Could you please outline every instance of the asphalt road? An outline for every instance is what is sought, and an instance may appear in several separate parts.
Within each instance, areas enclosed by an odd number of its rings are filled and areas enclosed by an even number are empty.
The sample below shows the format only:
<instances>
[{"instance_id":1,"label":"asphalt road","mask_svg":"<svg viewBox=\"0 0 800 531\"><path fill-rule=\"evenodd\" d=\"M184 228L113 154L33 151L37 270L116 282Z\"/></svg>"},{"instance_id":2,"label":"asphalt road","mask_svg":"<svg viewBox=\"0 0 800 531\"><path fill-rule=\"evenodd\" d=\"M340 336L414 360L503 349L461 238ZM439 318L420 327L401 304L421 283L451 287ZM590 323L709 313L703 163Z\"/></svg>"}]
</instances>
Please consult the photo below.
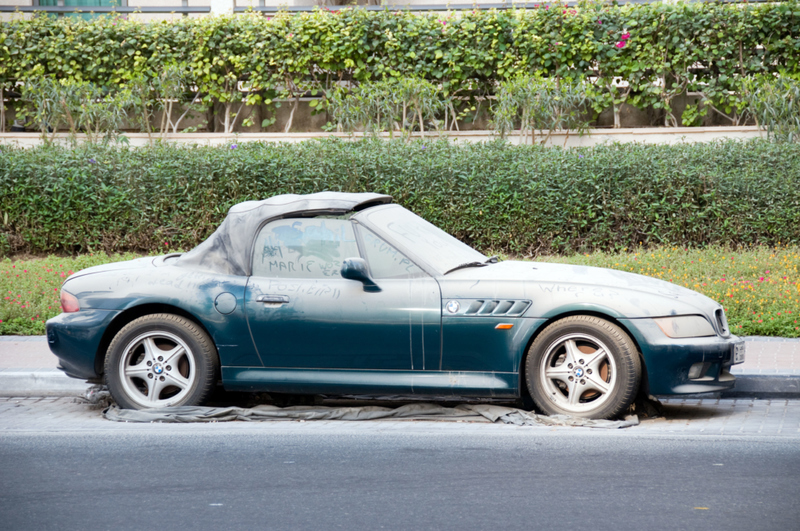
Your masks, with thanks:
<instances>
[{"instance_id":1,"label":"asphalt road","mask_svg":"<svg viewBox=\"0 0 800 531\"><path fill-rule=\"evenodd\" d=\"M67 417L37 426L36 418L0 432L0 528L5 530L182 529L411 529L590 529L594 530L707 529L741 530L799 529L800 436L709 435L665 432L636 428L614 431L568 428L539 428L423 422L238 423L195 425L116 424L103 421L82 424Z\"/></svg>"}]
</instances>

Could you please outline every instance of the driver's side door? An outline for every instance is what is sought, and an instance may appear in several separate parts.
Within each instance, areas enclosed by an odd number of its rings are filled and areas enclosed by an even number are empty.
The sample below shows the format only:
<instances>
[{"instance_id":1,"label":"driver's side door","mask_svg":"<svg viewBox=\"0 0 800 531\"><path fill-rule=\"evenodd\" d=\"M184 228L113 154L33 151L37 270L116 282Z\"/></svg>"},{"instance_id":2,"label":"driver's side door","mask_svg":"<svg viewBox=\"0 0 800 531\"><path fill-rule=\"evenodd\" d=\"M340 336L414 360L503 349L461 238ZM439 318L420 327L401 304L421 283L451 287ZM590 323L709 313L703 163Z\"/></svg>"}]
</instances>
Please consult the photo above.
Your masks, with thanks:
<instances>
[{"instance_id":1,"label":"driver's side door","mask_svg":"<svg viewBox=\"0 0 800 531\"><path fill-rule=\"evenodd\" d=\"M402 370L422 369L424 345L439 345L441 292L436 281L423 273L412 278L375 279L381 291L366 292L361 282L342 278L340 274L342 263L346 258L365 257L364 240L350 219L319 217L275 220L262 228L255 242L251 276L248 280L245 301L249 329L264 367L281 368ZM435 356L438 364L438 347Z\"/></svg>"}]
</instances>

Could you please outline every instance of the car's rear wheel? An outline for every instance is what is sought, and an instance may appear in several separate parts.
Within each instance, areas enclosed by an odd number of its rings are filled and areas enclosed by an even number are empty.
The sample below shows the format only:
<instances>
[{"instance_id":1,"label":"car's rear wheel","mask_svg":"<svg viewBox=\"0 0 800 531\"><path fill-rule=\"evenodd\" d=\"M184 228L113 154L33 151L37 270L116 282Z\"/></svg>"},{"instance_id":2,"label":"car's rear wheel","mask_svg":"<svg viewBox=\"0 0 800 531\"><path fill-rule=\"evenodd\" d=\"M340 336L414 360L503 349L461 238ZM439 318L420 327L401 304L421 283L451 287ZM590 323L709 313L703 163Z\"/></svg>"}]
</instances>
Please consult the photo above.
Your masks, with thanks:
<instances>
[{"instance_id":1,"label":"car's rear wheel","mask_svg":"<svg viewBox=\"0 0 800 531\"><path fill-rule=\"evenodd\" d=\"M530 393L537 406L547 414L560 414L588 418L614 418L627 409L635 398L640 382L641 364L636 346L628 335L617 325L594 316L579 315L565 318L550 324L533 342L529 350L526 362L526 382Z\"/></svg>"},{"instance_id":2,"label":"car's rear wheel","mask_svg":"<svg viewBox=\"0 0 800 531\"><path fill-rule=\"evenodd\" d=\"M171 314L152 314L136 319L121 329L111 342L105 358L105 379L112 396L121 408L140 409L185 405L198 405L203 403L213 390L218 375L218 358L213 342L197 324L186 318Z\"/></svg>"}]
</instances>

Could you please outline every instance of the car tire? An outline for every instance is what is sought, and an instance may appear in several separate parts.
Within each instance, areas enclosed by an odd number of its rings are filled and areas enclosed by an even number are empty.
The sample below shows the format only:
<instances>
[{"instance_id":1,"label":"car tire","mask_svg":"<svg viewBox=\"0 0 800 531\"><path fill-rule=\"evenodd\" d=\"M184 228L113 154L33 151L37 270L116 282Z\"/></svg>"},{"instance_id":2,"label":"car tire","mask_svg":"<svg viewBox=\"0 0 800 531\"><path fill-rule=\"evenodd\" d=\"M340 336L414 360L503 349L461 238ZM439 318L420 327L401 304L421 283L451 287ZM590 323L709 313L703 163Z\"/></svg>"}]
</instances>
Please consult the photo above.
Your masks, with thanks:
<instances>
[{"instance_id":1,"label":"car tire","mask_svg":"<svg viewBox=\"0 0 800 531\"><path fill-rule=\"evenodd\" d=\"M594 316L578 315L564 318L547 326L531 345L526 360L526 383L530 394L539 409L548 415L561 414L576 417L602 419L615 418L625 411L634 400L638 391L641 375L641 363L638 351L632 339L618 326L606 320Z\"/></svg>"},{"instance_id":2,"label":"car tire","mask_svg":"<svg viewBox=\"0 0 800 531\"><path fill-rule=\"evenodd\" d=\"M219 365L217 351L210 337L194 322L181 316L170 314L151 314L136 319L125 326L117 333L108 348L105 360L104 376L111 395L119 406L126 409L143 409L174 406L201 405L211 393L218 379Z\"/></svg>"}]
</instances>

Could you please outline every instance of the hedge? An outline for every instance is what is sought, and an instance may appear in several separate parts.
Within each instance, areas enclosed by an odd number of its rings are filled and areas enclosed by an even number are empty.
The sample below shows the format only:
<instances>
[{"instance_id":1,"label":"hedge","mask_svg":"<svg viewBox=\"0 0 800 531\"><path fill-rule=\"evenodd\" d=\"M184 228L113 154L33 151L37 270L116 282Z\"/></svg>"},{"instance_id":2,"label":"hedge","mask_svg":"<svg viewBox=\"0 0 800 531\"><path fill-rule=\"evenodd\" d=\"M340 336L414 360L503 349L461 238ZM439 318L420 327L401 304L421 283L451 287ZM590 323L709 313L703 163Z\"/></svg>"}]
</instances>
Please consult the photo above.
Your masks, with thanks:
<instances>
[{"instance_id":1,"label":"hedge","mask_svg":"<svg viewBox=\"0 0 800 531\"><path fill-rule=\"evenodd\" d=\"M523 254L622 249L640 245L704 246L711 244L742 246L800 242L800 144L777 144L759 140L670 145L620 144L568 149L516 146L501 142L459 145L445 141L326 140L291 144L252 143L217 147L186 147L171 145L137 148L90 145L75 147L0 148L0 246L1 254L132 250L153 253L175 248L191 248L213 231L233 203L285 193L310 193L324 190L367 191L391 194L397 202L481 250Z\"/></svg>"},{"instance_id":2,"label":"hedge","mask_svg":"<svg viewBox=\"0 0 800 531\"><path fill-rule=\"evenodd\" d=\"M438 82L448 94L490 94L498 81L523 74L584 80L594 88L597 108L615 98L642 107L668 108L672 98L687 91L702 92L705 104L735 116L742 108L742 84L746 76L775 73L800 79L800 0L777 3L741 4L694 2L612 5L601 2L583 2L573 8L557 2L543 3L533 10L482 10L443 14L417 14L406 11L326 10L297 14L281 13L271 19L255 14L221 17L184 18L156 23L143 23L119 18L37 17L0 23L0 84L7 89L34 76L53 76L59 79L91 81L102 86L118 86L140 75L155 77L168 64L185 68L189 86L196 86L208 104L243 99L236 85L243 81L248 103L256 104L282 94L324 93L341 82L413 76ZM625 97L623 85L614 87L614 79L626 82L631 92Z\"/></svg>"}]
</instances>

